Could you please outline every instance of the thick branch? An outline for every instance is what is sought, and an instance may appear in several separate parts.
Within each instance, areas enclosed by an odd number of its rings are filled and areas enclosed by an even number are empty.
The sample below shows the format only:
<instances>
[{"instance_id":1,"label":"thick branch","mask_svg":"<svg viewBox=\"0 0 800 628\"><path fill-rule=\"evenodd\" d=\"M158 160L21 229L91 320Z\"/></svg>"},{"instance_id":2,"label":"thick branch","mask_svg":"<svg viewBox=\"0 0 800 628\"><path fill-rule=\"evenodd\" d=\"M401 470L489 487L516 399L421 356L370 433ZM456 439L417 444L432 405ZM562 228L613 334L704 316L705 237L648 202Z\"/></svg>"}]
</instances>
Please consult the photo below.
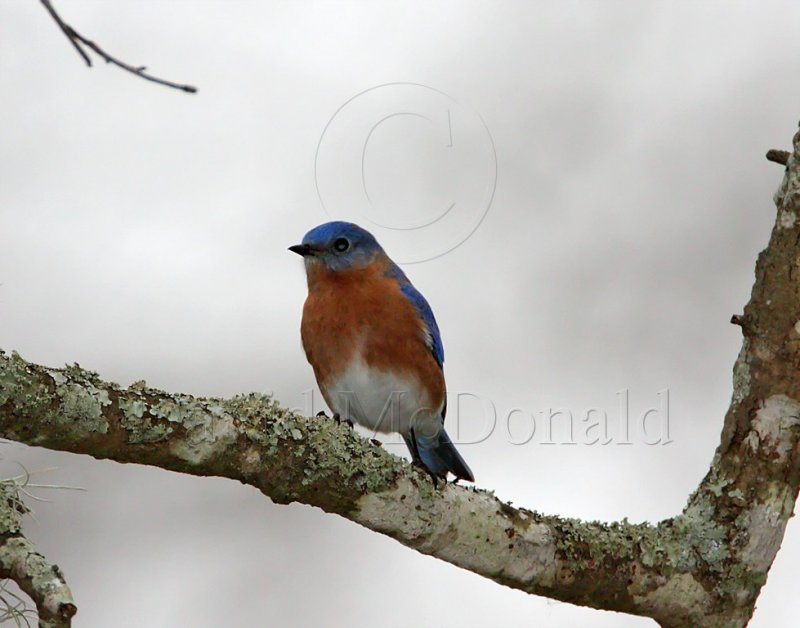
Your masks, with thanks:
<instances>
[{"instance_id":1,"label":"thick branch","mask_svg":"<svg viewBox=\"0 0 800 628\"><path fill-rule=\"evenodd\" d=\"M144 463L191 474L228 477L252 485L277 503L302 502L340 515L413 548L512 587L572 603L652 617L664 626L744 626L750 618L792 512L800 481L800 303L800 134L776 198L778 215L769 246L759 257L751 300L738 320L746 337L734 370L733 399L725 419L721 442L708 473L682 513L657 525L622 523L603 524L559 518L509 506L486 491L450 485L438 490L412 467L334 422L296 416L262 395L246 395L227 400L198 398L155 390L140 381L125 390L76 365L61 370L34 365L15 355L0 354L0 436L30 444L126 462Z\"/></svg>"},{"instance_id":2,"label":"thick branch","mask_svg":"<svg viewBox=\"0 0 800 628\"><path fill-rule=\"evenodd\" d=\"M437 491L427 476L343 426L326 419L308 419L292 414L262 395L249 395L229 399L203 399L155 390L140 381L125 390L76 365L58 370L27 363L18 355L0 355L0 436L30 444L128 462L144 463L191 474L224 476L250 484L278 503L300 502L320 507L395 538L406 545L511 586L569 602L648 615L647 596L659 588L658 571L664 564L664 554L677 555L679 538L669 526L586 523L542 515L506 505L488 492L451 485Z\"/></svg>"},{"instance_id":3,"label":"thick branch","mask_svg":"<svg viewBox=\"0 0 800 628\"><path fill-rule=\"evenodd\" d=\"M51 0L40 0L45 8L72 45L88 66L92 66L92 60L82 46L85 46L92 50L107 62L146 80L190 93L197 93L197 88L190 85L180 84L167 80L154 77L146 72L146 67L142 66L137 67L126 63L112 56L103 49L99 45L83 36L61 18L52 5Z\"/></svg>"},{"instance_id":4,"label":"thick branch","mask_svg":"<svg viewBox=\"0 0 800 628\"><path fill-rule=\"evenodd\" d=\"M20 521L22 506L7 483L3 483L0 487L0 578L10 578L34 601L38 612L40 628L68 628L71 624L71 619L77 612L70 590L60 569L55 565L50 565L45 558L22 533Z\"/></svg>"}]
</instances>

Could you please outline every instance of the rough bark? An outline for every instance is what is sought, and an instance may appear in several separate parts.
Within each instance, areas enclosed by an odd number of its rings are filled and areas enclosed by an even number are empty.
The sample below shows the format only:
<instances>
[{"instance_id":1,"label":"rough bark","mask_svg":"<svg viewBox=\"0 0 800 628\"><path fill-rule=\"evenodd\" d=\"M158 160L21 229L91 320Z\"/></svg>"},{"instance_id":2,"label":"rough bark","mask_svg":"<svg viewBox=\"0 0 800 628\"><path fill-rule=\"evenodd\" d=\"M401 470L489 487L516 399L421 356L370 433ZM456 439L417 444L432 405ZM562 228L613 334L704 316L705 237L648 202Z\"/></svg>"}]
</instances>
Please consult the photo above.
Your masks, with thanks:
<instances>
[{"instance_id":1,"label":"rough bark","mask_svg":"<svg viewBox=\"0 0 800 628\"><path fill-rule=\"evenodd\" d=\"M768 248L759 255L751 300L734 322L743 328L744 342L734 368L732 401L724 421L721 441L707 474L681 514L656 524L582 522L509 506L487 491L450 485L435 490L429 479L407 464L334 422L297 416L266 397L253 394L227 399L200 398L154 390L141 381L125 389L75 365L61 369L33 365L15 354L0 354L0 436L25 443L121 461L141 463L192 474L228 477L252 485L277 503L299 502L316 506L389 536L410 547L514 588L566 602L651 617L663 626L746 626L783 537L800 485L800 223L800 138L797 134L775 202L779 211Z\"/></svg>"}]
</instances>

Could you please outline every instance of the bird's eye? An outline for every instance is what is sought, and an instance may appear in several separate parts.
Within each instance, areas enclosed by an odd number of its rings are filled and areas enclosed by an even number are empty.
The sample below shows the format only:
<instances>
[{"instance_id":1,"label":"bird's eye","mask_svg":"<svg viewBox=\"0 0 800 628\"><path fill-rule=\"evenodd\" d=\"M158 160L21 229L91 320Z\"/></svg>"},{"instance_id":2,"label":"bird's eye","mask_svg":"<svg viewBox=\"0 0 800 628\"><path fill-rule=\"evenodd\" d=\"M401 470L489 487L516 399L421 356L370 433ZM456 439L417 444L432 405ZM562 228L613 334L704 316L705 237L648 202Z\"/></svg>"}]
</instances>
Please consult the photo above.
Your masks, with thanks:
<instances>
[{"instance_id":1,"label":"bird's eye","mask_svg":"<svg viewBox=\"0 0 800 628\"><path fill-rule=\"evenodd\" d=\"M339 252L343 252L347 251L350 247L350 242L345 238L337 238L333 243L333 247L335 251Z\"/></svg>"}]
</instances>

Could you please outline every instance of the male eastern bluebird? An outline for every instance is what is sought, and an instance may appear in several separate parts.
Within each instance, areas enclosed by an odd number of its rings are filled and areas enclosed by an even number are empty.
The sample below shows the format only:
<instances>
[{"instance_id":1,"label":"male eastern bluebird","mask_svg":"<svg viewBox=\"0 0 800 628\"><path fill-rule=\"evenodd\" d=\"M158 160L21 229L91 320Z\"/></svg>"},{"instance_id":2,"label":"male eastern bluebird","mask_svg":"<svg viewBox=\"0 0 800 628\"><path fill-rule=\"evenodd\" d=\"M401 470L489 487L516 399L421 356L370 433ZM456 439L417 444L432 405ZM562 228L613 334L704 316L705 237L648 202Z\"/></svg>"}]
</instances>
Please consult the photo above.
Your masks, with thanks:
<instances>
[{"instance_id":1,"label":"male eastern bluebird","mask_svg":"<svg viewBox=\"0 0 800 628\"><path fill-rule=\"evenodd\" d=\"M429 304L410 282L402 270L388 257L373 235L355 224L337 221L323 224L308 232L300 244L288 248L304 258L308 287L301 327L302 344L325 401L337 417L382 432L399 432L404 438L415 464L423 467L434 479L447 477L448 472L461 479L474 481L474 476L445 431L446 395L443 370L444 352L437 324Z\"/></svg>"}]
</instances>

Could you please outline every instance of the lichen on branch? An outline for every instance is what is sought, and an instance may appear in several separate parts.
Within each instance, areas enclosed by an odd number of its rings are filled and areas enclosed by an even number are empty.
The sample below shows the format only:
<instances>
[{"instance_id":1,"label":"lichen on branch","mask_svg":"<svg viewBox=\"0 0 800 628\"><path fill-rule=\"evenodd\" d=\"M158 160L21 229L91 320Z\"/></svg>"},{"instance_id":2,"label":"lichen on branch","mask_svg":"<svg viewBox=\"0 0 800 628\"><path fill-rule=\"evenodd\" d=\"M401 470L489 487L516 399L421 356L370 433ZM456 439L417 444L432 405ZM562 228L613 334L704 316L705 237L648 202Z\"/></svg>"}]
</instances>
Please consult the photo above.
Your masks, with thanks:
<instances>
[{"instance_id":1,"label":"lichen on branch","mask_svg":"<svg viewBox=\"0 0 800 628\"><path fill-rule=\"evenodd\" d=\"M68 628L71 624L71 620L77 611L71 592L63 574L57 565L51 565L46 559L23 534L21 518L26 509L20 498L18 486L13 480L0 481L0 578L13 580L33 601L36 607L39 628ZM27 623L26 619L15 617L22 612L16 610L8 613L13 621Z\"/></svg>"},{"instance_id":2,"label":"lichen on branch","mask_svg":"<svg viewBox=\"0 0 800 628\"><path fill-rule=\"evenodd\" d=\"M411 547L513 588L567 602L650 617L664 626L745 626L783 538L800 486L800 181L800 138L797 134L775 202L778 209L770 243L759 257L752 295L742 315L732 317L745 336L734 370L732 402L724 420L721 441L707 474L680 514L656 524L583 522L509 506L489 491L449 484L437 489L426 475L334 421L304 418L285 409L268 396L250 394L227 399L205 398L159 391L139 381L126 389L76 365L58 369L36 365L0 351L0 436L20 442L125 462L135 462L191 474L221 476L252 485L277 503L301 502L344 517Z\"/></svg>"}]
</instances>

